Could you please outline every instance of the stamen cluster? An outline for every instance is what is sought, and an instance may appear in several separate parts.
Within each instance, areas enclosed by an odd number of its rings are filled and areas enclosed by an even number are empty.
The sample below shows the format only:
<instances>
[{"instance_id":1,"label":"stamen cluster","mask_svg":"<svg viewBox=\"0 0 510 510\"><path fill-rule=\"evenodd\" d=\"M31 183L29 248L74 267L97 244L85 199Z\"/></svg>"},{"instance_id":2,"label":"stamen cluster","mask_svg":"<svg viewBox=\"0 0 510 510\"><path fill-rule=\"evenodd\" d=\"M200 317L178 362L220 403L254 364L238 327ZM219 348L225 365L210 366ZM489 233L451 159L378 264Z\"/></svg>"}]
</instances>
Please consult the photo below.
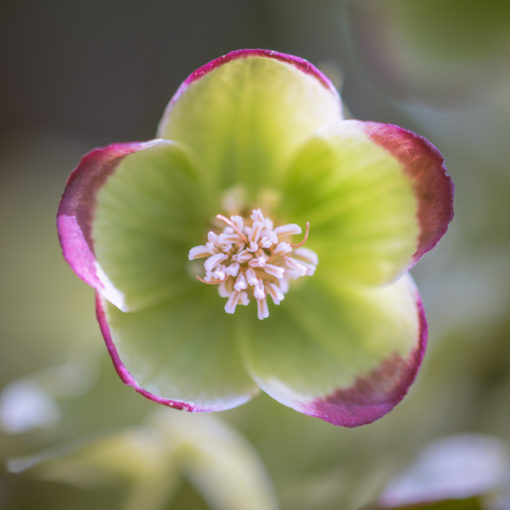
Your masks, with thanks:
<instances>
[{"instance_id":1,"label":"stamen cluster","mask_svg":"<svg viewBox=\"0 0 510 510\"><path fill-rule=\"evenodd\" d=\"M219 285L218 292L221 297L228 298L225 308L226 313L233 314L237 305L248 305L251 299L257 300L257 315L261 320L269 316L267 296L277 305L282 301L289 288L289 280L313 275L319 260L315 252L301 247L307 239L309 228L308 223L303 241L296 244L289 242L292 236L301 234L302 228L295 224L286 224L275 228L272 221L264 216L260 209L254 209L248 219L238 216L226 217L218 214L217 218L226 224L220 233L209 231L206 244L194 247L189 251L188 260L207 258L204 262L205 277L196 276L202 282L213 285Z\"/></svg>"}]
</instances>

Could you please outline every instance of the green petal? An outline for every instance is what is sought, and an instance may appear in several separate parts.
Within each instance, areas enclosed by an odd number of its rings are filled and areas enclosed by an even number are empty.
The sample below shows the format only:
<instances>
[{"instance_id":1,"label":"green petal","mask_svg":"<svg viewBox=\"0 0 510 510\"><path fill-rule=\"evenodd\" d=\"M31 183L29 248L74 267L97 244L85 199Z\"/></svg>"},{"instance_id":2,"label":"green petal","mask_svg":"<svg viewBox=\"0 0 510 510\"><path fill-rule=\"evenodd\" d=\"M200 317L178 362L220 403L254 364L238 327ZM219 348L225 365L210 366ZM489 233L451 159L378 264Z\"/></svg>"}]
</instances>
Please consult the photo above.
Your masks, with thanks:
<instances>
[{"instance_id":1,"label":"green petal","mask_svg":"<svg viewBox=\"0 0 510 510\"><path fill-rule=\"evenodd\" d=\"M98 193L93 223L94 250L102 280L110 290L108 299L122 310L138 310L183 292L192 281L185 271L188 265L187 254L190 248L202 239L206 226L206 219L211 215L203 198L200 185L184 151L174 143L162 140L144 149L124 157Z\"/></svg>"},{"instance_id":2,"label":"green petal","mask_svg":"<svg viewBox=\"0 0 510 510\"><path fill-rule=\"evenodd\" d=\"M432 248L444 233L452 216L452 187L442 165L442 159L433 146L420 137L395 126L354 121L342 121L329 128L321 131L309 141L292 163L283 187L285 216L298 223L310 222L310 236L307 245L318 253L320 261L317 274L340 282L350 279L367 284L380 284L392 281L405 271L426 251ZM374 138L380 130L383 134L381 140Z\"/></svg>"},{"instance_id":3,"label":"green petal","mask_svg":"<svg viewBox=\"0 0 510 510\"><path fill-rule=\"evenodd\" d=\"M187 146L210 185L220 190L240 183L248 186L248 192L254 192L260 187L270 186L289 160L292 153L316 130L341 118L341 105L337 94L324 76L307 62L292 56L261 50L242 50L227 55L208 64L194 73L185 81L168 107L160 124L158 136L178 141Z\"/></svg>"},{"instance_id":4,"label":"green petal","mask_svg":"<svg viewBox=\"0 0 510 510\"><path fill-rule=\"evenodd\" d=\"M369 423L389 412L403 397L414 378L422 359L426 338L426 324L420 301L411 278L407 275L391 285L375 288L353 287L329 287L318 280L311 279L301 288L291 290L282 305L272 310L269 319L262 321L251 320L244 330L243 345L248 369L261 388L278 401L303 413L321 418L332 423L350 427Z\"/></svg>"},{"instance_id":5,"label":"green petal","mask_svg":"<svg viewBox=\"0 0 510 510\"><path fill-rule=\"evenodd\" d=\"M256 387L242 367L234 339L233 320L222 311L220 299L214 289L207 288L210 292L203 292L202 284L198 283L187 294L142 311L125 313L99 297L97 301L97 315L108 349L118 373L123 381L151 400L173 407L190 411L219 411L239 405L250 399L256 391Z\"/></svg>"}]
</instances>

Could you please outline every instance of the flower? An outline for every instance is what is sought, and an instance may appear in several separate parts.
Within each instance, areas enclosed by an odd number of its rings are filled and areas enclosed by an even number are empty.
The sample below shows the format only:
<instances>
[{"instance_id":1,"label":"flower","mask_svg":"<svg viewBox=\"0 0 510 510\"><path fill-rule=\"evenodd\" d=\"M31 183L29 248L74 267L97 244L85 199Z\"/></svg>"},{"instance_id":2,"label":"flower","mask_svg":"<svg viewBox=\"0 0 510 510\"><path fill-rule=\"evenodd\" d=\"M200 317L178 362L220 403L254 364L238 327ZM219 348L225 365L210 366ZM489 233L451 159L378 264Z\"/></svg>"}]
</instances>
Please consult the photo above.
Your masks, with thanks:
<instances>
[{"instance_id":1,"label":"flower","mask_svg":"<svg viewBox=\"0 0 510 510\"><path fill-rule=\"evenodd\" d=\"M377 510L389 509L434 508L508 508L510 503L510 443L495 436L471 433L436 438L428 443L402 471L393 475L380 496L378 505L370 508ZM440 505L447 502L448 507Z\"/></svg>"},{"instance_id":2,"label":"flower","mask_svg":"<svg viewBox=\"0 0 510 510\"><path fill-rule=\"evenodd\" d=\"M7 470L13 474L26 473L37 479L67 484L82 489L95 490L108 488L112 490L120 484L123 489L119 498L124 501L120 508L133 509L156 510L169 507L169 501L175 501L181 478L185 477L210 508L225 510L250 510L259 509L276 510L278 506L274 489L264 466L250 443L233 428L219 419L210 415L192 416L160 408L148 416L141 424L117 429L104 434L85 437L63 447L40 451L32 455L7 459L6 464ZM74 508L73 499L66 499L67 508ZM94 508L109 508L111 504L103 505L96 503ZM83 492L77 492L76 497L83 501Z\"/></svg>"},{"instance_id":3,"label":"flower","mask_svg":"<svg viewBox=\"0 0 510 510\"><path fill-rule=\"evenodd\" d=\"M416 375L425 349L427 330L422 303L407 270L443 236L452 217L453 188L438 151L423 138L393 125L343 119L339 95L326 77L304 59L266 50L238 50L212 61L189 75L170 102L159 126L157 140L109 145L86 154L69 179L59 207L57 223L64 256L77 275L96 290L97 318L117 372L125 383L155 402L190 411L216 411L246 403L260 388L278 401L308 415L348 427L369 423L386 414L402 399ZM295 238L308 225L303 239Z\"/></svg>"}]
</instances>

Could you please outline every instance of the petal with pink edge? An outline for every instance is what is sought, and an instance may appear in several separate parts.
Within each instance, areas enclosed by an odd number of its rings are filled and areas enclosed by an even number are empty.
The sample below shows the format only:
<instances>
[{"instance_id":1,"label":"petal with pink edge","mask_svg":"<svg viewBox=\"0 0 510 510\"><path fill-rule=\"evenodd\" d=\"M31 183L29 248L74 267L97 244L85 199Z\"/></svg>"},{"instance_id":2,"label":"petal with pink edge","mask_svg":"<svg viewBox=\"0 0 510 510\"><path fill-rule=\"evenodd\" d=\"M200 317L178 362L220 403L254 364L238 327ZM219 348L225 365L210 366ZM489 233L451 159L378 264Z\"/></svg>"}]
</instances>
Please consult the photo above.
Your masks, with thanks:
<instances>
[{"instance_id":1,"label":"petal with pink edge","mask_svg":"<svg viewBox=\"0 0 510 510\"><path fill-rule=\"evenodd\" d=\"M421 255L432 248L445 232L453 215L453 184L446 174L441 155L429 142L413 133L391 125L347 120L317 132L302 149L290 166L282 185L285 199L282 203L282 212L297 222L309 221L311 226L309 246L317 252L321 261L318 269L340 283L348 279L371 285L382 284L393 281L415 263Z\"/></svg>"},{"instance_id":2,"label":"petal with pink edge","mask_svg":"<svg viewBox=\"0 0 510 510\"><path fill-rule=\"evenodd\" d=\"M58 234L64 257L76 274L87 283L98 290L106 293L105 286L101 281L97 269L92 236L92 224L96 203L96 195L99 190L114 171L122 159L128 155L144 148L146 144L142 142L135 142L122 144L114 144L104 148L98 148L85 155L70 176L58 208L57 221Z\"/></svg>"},{"instance_id":3,"label":"petal with pink edge","mask_svg":"<svg viewBox=\"0 0 510 510\"><path fill-rule=\"evenodd\" d=\"M403 167L406 175L410 180L418 203L417 208L417 216L420 227L420 231L417 248L413 255L413 262L417 261L423 254L432 249L446 232L454 214L453 205L454 186L452 180L446 173L443 157L437 149L423 137L394 125L374 122L363 122L362 128L369 138L382 147L399 160Z\"/></svg>"},{"instance_id":4,"label":"petal with pink edge","mask_svg":"<svg viewBox=\"0 0 510 510\"><path fill-rule=\"evenodd\" d=\"M116 370L123 382L151 400L175 408L195 412L221 411L240 405L249 400L258 390L244 369L233 339L233 321L218 308L218 297L216 293L202 292L202 288L198 285L185 295L137 312L122 312L98 295L96 302L97 317L109 352Z\"/></svg>"},{"instance_id":5,"label":"petal with pink edge","mask_svg":"<svg viewBox=\"0 0 510 510\"><path fill-rule=\"evenodd\" d=\"M201 187L185 152L175 143L163 139L144 143L119 144L96 150L85 156L70 178L60 204L57 220L59 234L64 256L75 272L105 298L124 311L140 309L179 293L189 285L191 280L186 274L186 254L189 249L203 234L206 202L201 196Z\"/></svg>"},{"instance_id":6,"label":"petal with pink edge","mask_svg":"<svg viewBox=\"0 0 510 510\"><path fill-rule=\"evenodd\" d=\"M220 190L242 183L250 194L272 185L296 149L318 129L342 118L342 109L338 94L328 79L306 60L274 51L255 49L234 51L211 62L198 69L185 80L167 107L158 130L158 137L175 140L188 147L209 186Z\"/></svg>"},{"instance_id":7,"label":"petal with pink edge","mask_svg":"<svg viewBox=\"0 0 510 510\"><path fill-rule=\"evenodd\" d=\"M254 322L243 330L243 351L249 372L263 390L279 402L305 414L319 418L336 425L352 427L370 423L386 414L403 398L416 375L424 353L427 333L426 321L419 296L410 276L406 275L393 284L376 288L353 287L333 288L323 282L311 281L288 294L283 305L272 311L270 320Z\"/></svg>"}]
</instances>

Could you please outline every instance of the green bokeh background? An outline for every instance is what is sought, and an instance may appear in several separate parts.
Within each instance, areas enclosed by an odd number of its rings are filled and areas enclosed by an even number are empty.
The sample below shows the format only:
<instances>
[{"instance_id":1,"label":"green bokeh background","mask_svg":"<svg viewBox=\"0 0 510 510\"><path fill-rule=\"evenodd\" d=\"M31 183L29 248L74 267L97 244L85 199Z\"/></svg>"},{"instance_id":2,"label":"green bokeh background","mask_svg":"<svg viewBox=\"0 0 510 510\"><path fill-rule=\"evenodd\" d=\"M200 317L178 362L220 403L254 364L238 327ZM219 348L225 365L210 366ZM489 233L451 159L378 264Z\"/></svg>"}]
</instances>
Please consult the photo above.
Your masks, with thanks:
<instances>
[{"instance_id":1,"label":"green bokeh background","mask_svg":"<svg viewBox=\"0 0 510 510\"><path fill-rule=\"evenodd\" d=\"M61 257L55 230L55 211L68 174L89 148L117 141L152 139L164 106L181 81L198 66L230 50L245 47L269 48L302 56L319 66L336 82L352 117L398 124L429 138L441 151L456 185L456 216L445 239L412 271L422 293L429 321L429 348L419 377L405 400L391 413L374 424L349 431L297 414L262 395L243 407L220 414L253 444L272 479L282 509L357 509L377 500L382 487L433 439L458 433L481 433L510 441L510 400L510 143L510 18L508 5L499 1L329 1L263 0L167 2L102 1L72 2L49 0L6 2L0 22L2 77L0 84L0 224L1 228L0 387L34 376L37 384L50 389L61 415L54 423L15 434L0 430L0 461L59 447L139 423L156 406L122 385L112 368L95 321L92 291L76 278ZM0 469L0 507L8 509L121 508L126 481L88 490L61 483L42 481L29 472L13 475L3 465ZM183 477L166 509L199 509L210 507ZM471 500L459 508L477 508Z\"/></svg>"}]
</instances>

